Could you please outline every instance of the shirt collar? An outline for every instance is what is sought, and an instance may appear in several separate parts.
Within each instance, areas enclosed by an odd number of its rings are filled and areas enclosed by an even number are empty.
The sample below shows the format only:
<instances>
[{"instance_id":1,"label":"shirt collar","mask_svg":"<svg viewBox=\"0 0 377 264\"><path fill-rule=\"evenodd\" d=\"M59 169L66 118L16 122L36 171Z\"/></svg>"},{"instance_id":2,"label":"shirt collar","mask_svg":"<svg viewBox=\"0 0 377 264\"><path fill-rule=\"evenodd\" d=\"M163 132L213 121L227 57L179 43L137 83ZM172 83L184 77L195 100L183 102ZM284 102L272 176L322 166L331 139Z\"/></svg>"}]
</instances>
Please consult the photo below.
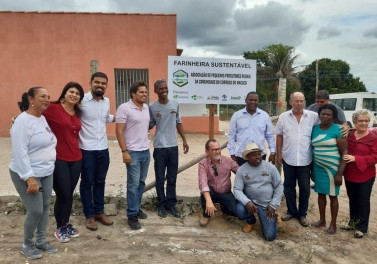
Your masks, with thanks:
<instances>
[{"instance_id":1,"label":"shirt collar","mask_svg":"<svg viewBox=\"0 0 377 264\"><path fill-rule=\"evenodd\" d=\"M134 103L131 98L129 101L131 105L132 108L135 108L140 110ZM143 108L144 110L147 106L144 102L143 104Z\"/></svg>"},{"instance_id":2,"label":"shirt collar","mask_svg":"<svg viewBox=\"0 0 377 264\"><path fill-rule=\"evenodd\" d=\"M260 114L261 112L261 111L257 106L256 112L253 114ZM246 108L247 107L243 108L243 113L248 113Z\"/></svg>"},{"instance_id":3,"label":"shirt collar","mask_svg":"<svg viewBox=\"0 0 377 264\"><path fill-rule=\"evenodd\" d=\"M86 94L89 94L87 96L89 100L95 100L91 91L90 91ZM104 96L103 97L102 95L101 100L104 100Z\"/></svg>"},{"instance_id":4,"label":"shirt collar","mask_svg":"<svg viewBox=\"0 0 377 264\"><path fill-rule=\"evenodd\" d=\"M207 163L211 165L213 164L212 161L209 156L206 156L207 159ZM221 163L221 157L220 157L220 160L218 162L219 164ZM222 155L221 155L222 156Z\"/></svg>"}]
</instances>

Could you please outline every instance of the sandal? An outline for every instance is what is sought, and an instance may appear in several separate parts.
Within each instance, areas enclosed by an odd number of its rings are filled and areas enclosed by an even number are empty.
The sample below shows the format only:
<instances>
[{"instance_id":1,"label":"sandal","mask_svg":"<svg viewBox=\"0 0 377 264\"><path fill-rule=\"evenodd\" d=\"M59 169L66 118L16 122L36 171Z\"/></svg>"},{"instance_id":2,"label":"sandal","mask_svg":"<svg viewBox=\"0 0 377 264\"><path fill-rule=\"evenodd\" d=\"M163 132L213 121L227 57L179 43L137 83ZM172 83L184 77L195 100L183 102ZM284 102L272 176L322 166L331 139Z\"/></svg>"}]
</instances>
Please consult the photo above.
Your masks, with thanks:
<instances>
[{"instance_id":1,"label":"sandal","mask_svg":"<svg viewBox=\"0 0 377 264\"><path fill-rule=\"evenodd\" d=\"M354 237L358 239L363 238L364 235L365 234L360 231L356 230L354 234Z\"/></svg>"},{"instance_id":2,"label":"sandal","mask_svg":"<svg viewBox=\"0 0 377 264\"><path fill-rule=\"evenodd\" d=\"M342 230L346 231L350 231L353 229L348 225L343 225L339 228Z\"/></svg>"}]
</instances>

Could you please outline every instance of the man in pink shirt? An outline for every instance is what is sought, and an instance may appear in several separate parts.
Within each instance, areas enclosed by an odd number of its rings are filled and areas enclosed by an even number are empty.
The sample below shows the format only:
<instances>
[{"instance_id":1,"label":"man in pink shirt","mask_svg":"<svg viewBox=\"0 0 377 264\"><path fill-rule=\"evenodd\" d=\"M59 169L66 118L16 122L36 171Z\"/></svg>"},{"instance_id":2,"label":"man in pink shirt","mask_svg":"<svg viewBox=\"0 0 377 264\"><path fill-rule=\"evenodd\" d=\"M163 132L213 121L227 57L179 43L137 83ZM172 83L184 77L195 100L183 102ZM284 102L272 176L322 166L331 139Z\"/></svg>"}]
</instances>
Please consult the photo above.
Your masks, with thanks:
<instances>
[{"instance_id":1,"label":"man in pink shirt","mask_svg":"<svg viewBox=\"0 0 377 264\"><path fill-rule=\"evenodd\" d=\"M211 216L213 216L216 210L214 203L219 203L221 207L222 212L227 215L237 216L236 213L236 201L231 189L231 171L235 174L239 166L232 158L221 155L221 149L219 144L220 143L213 139L209 139L205 145L205 151L207 155L199 164L198 168L199 182L199 187L201 195L201 203L203 210L203 214L200 218L199 222L200 226L205 227L208 223Z\"/></svg>"},{"instance_id":2,"label":"man in pink shirt","mask_svg":"<svg viewBox=\"0 0 377 264\"><path fill-rule=\"evenodd\" d=\"M147 99L147 85L142 81L137 81L130 88L130 92L131 100L119 106L116 115L116 134L122 154L123 161L126 165L127 169L127 211L128 223L131 228L135 230L141 228L138 219L144 219L148 217L140 208L142 197L145 187L145 181L147 176L150 159L148 132L150 118L149 113L149 108L145 103Z\"/></svg>"}]
</instances>

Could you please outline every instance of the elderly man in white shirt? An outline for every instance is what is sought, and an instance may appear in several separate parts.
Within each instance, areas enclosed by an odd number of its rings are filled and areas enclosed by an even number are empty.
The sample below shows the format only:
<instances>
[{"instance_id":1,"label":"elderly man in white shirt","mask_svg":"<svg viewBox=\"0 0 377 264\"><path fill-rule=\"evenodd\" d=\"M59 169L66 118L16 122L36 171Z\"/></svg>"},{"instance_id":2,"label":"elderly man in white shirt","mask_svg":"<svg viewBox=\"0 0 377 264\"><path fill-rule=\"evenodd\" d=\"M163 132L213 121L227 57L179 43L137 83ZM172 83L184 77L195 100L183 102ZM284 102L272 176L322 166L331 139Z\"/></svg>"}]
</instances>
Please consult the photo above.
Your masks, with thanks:
<instances>
[{"instance_id":1,"label":"elderly man in white shirt","mask_svg":"<svg viewBox=\"0 0 377 264\"><path fill-rule=\"evenodd\" d=\"M298 218L301 225L306 227L310 224L306 218L310 193L310 178L312 157L311 136L313 126L319 122L318 114L304 109L305 105L305 96L300 92L296 92L291 95L289 103L292 107L292 109L283 113L279 117L276 129L277 164L283 164L284 176L284 194L286 199L287 209L287 214L281 218L286 221L292 218ZM298 183L299 189L299 203L297 208L296 199L296 182Z\"/></svg>"}]
</instances>

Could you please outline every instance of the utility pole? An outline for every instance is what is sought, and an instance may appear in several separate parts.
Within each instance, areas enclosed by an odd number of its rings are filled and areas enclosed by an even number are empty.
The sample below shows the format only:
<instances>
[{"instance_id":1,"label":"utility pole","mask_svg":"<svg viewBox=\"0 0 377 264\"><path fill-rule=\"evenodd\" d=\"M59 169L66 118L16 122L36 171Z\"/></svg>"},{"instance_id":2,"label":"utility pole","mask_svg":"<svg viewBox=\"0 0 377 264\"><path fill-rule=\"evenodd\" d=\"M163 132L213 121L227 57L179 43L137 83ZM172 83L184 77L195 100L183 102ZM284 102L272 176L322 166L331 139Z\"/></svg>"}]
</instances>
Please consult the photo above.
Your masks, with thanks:
<instances>
[{"instance_id":1,"label":"utility pole","mask_svg":"<svg viewBox=\"0 0 377 264\"><path fill-rule=\"evenodd\" d=\"M318 59L316 59L316 94L318 91L319 81L318 66L319 62L318 64Z\"/></svg>"}]
</instances>

